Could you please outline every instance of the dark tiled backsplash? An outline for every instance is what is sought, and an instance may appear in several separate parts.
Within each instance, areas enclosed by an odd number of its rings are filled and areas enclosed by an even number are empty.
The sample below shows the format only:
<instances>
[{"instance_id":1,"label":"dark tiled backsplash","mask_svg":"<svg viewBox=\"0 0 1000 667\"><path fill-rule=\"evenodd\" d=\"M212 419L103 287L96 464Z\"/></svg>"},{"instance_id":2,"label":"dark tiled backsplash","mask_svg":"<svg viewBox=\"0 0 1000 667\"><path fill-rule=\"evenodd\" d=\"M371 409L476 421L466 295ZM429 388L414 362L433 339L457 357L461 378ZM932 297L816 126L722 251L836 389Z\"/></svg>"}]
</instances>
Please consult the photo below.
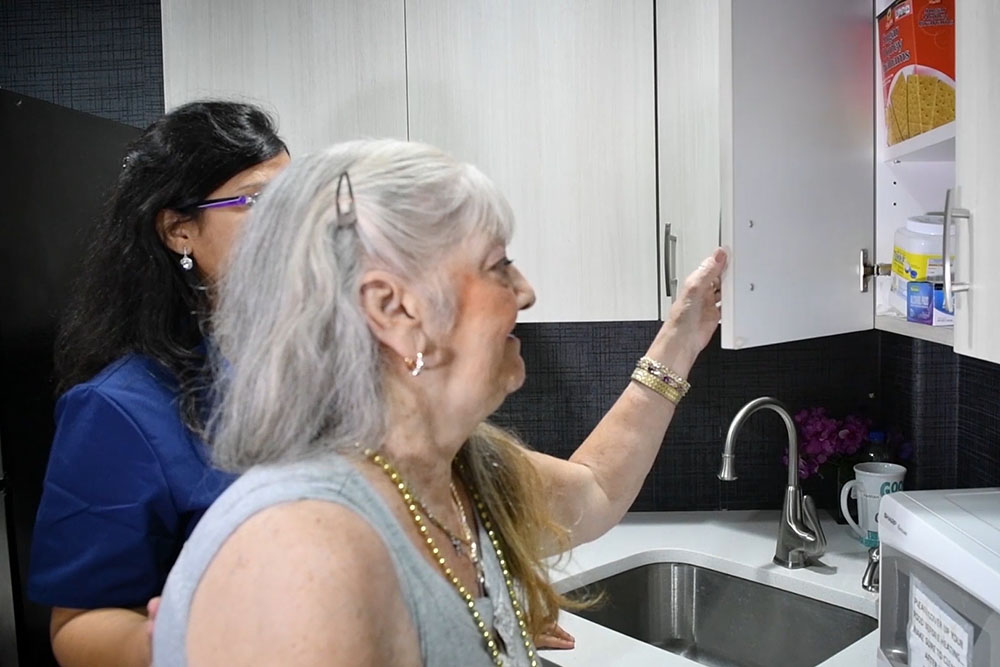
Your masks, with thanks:
<instances>
[{"instance_id":1,"label":"dark tiled backsplash","mask_svg":"<svg viewBox=\"0 0 1000 667\"><path fill-rule=\"evenodd\" d=\"M717 336L704 351L691 374L692 389L679 408L656 461L632 509L641 510L745 509L780 506L787 470L780 460L787 440L783 422L771 412L755 415L744 428L736 448L737 481L724 483L716 479L728 424L739 409L748 401L767 394L782 400L792 409L822 405L837 413L862 411L874 416L879 378L876 365L878 340L874 331L739 351L722 350ZM659 327L659 322L622 322L614 323L527 324L517 327L528 372L525 387L510 397L495 417L498 423L511 428L536 449L567 458L602 417L627 384L636 359L643 354Z\"/></svg>"},{"instance_id":2,"label":"dark tiled backsplash","mask_svg":"<svg viewBox=\"0 0 1000 667\"><path fill-rule=\"evenodd\" d=\"M160 0L36 0L31 2L1 2L0 8L0 86L18 93L135 126L144 127L164 112Z\"/></svg>"},{"instance_id":3,"label":"dark tiled backsplash","mask_svg":"<svg viewBox=\"0 0 1000 667\"><path fill-rule=\"evenodd\" d=\"M959 357L959 387L957 439L959 443L956 467L956 486L970 488L1000 485L1000 366L974 359Z\"/></svg>"},{"instance_id":4,"label":"dark tiled backsplash","mask_svg":"<svg viewBox=\"0 0 1000 667\"><path fill-rule=\"evenodd\" d=\"M944 346L885 333L880 343L883 393L887 400L886 411L912 437L915 447L913 475L908 478L911 488L970 488L1000 485L1000 366L956 354Z\"/></svg>"},{"instance_id":5,"label":"dark tiled backsplash","mask_svg":"<svg viewBox=\"0 0 1000 667\"><path fill-rule=\"evenodd\" d=\"M884 332L880 337L880 362L883 414L887 416L889 425L901 431L914 445L913 459L909 462L906 483L908 488L915 489L948 488L956 486L955 475L958 452L958 432L959 361L953 351L946 346Z\"/></svg>"},{"instance_id":6,"label":"dark tiled backsplash","mask_svg":"<svg viewBox=\"0 0 1000 667\"><path fill-rule=\"evenodd\" d=\"M772 412L755 415L747 424L736 447L737 481L724 483L716 478L726 431L733 416L748 400L769 394L785 402L792 410L823 405L833 414L862 413L880 426L898 429L914 445L906 484L912 489L1000 485L1000 366L958 357L947 347L880 332L871 331L738 351L722 350L717 336L701 356L691 375L692 389L679 408L656 461L632 509L637 511L779 508L787 469L780 461L786 439L783 423ZM660 326L658 322L523 324L517 328L528 373L524 387L509 398L494 418L541 451L568 458L625 388L632 369Z\"/></svg>"}]
</instances>

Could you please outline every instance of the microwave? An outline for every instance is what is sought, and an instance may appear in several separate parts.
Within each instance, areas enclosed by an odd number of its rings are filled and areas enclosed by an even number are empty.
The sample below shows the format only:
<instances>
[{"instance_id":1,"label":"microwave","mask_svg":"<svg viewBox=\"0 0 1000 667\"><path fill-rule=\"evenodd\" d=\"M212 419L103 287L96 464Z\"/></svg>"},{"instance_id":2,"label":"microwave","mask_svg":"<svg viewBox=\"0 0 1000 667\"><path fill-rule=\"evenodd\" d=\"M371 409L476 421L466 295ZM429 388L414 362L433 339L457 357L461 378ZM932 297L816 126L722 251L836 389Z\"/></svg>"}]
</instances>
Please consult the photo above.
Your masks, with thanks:
<instances>
[{"instance_id":1,"label":"microwave","mask_svg":"<svg viewBox=\"0 0 1000 667\"><path fill-rule=\"evenodd\" d=\"M900 492L886 495L881 500L878 515L880 547L879 643L877 661L878 667L1000 667L1000 488Z\"/></svg>"}]
</instances>

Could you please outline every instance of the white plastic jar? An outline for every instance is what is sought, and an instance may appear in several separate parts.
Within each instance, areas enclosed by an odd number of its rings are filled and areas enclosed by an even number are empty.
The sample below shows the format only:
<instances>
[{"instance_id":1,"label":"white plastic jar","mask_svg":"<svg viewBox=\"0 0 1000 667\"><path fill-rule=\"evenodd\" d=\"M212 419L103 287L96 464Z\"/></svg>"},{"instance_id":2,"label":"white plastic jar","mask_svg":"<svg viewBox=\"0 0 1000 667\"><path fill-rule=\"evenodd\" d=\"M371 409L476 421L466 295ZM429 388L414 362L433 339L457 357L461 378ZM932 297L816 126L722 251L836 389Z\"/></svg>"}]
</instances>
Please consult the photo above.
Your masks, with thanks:
<instances>
[{"instance_id":1,"label":"white plastic jar","mask_svg":"<svg viewBox=\"0 0 1000 667\"><path fill-rule=\"evenodd\" d=\"M890 306L901 315L906 315L906 286L909 281L943 282L944 274L942 256L943 226L943 214L929 214L909 218L904 226L897 229L894 235L894 241L890 298ZM954 249L954 226L950 234L950 246Z\"/></svg>"}]
</instances>

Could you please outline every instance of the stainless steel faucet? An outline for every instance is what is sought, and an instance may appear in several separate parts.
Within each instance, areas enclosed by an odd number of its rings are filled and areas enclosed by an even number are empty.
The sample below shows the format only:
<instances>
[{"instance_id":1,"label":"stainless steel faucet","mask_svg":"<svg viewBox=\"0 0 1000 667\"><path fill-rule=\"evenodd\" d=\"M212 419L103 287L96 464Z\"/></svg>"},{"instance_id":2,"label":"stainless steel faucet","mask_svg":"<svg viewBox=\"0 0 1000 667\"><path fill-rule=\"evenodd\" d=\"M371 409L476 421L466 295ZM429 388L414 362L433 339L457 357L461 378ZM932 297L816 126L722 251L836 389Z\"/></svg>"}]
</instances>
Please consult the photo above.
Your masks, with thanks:
<instances>
[{"instance_id":1,"label":"stainless steel faucet","mask_svg":"<svg viewBox=\"0 0 1000 667\"><path fill-rule=\"evenodd\" d=\"M876 593L879 592L880 584L879 561L880 563L880 546L870 548L868 564L862 578L862 588L867 591Z\"/></svg>"},{"instance_id":2,"label":"stainless steel faucet","mask_svg":"<svg viewBox=\"0 0 1000 667\"><path fill-rule=\"evenodd\" d=\"M784 421L788 434L788 477L774 560L775 563L791 569L807 567L825 553L827 542L818 518L814 502L810 496L803 496L799 487L798 472L798 449L797 434L794 423L786 407L779 400L769 397L761 397L746 404L735 416L729 428L722 458L722 466L717 478L724 481L735 481L733 448L740 430L748 418L757 411L767 408L776 412Z\"/></svg>"}]
</instances>

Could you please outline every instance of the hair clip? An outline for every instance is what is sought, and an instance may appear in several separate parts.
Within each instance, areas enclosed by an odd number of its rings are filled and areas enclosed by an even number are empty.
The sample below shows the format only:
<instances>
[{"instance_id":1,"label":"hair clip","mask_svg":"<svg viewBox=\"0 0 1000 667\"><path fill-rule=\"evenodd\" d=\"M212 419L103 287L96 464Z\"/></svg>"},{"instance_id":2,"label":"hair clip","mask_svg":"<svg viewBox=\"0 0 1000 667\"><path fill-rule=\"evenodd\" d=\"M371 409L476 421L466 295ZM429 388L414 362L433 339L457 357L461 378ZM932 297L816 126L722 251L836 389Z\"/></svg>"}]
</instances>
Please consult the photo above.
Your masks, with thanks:
<instances>
[{"instance_id":1,"label":"hair clip","mask_svg":"<svg viewBox=\"0 0 1000 667\"><path fill-rule=\"evenodd\" d=\"M348 172L345 171L340 174L336 191L337 224L341 227L351 225L357 222L357 217L354 198L353 191ZM346 202L342 201L341 196L342 185L346 182L346 194L347 198ZM346 203L346 208L342 205Z\"/></svg>"}]
</instances>

